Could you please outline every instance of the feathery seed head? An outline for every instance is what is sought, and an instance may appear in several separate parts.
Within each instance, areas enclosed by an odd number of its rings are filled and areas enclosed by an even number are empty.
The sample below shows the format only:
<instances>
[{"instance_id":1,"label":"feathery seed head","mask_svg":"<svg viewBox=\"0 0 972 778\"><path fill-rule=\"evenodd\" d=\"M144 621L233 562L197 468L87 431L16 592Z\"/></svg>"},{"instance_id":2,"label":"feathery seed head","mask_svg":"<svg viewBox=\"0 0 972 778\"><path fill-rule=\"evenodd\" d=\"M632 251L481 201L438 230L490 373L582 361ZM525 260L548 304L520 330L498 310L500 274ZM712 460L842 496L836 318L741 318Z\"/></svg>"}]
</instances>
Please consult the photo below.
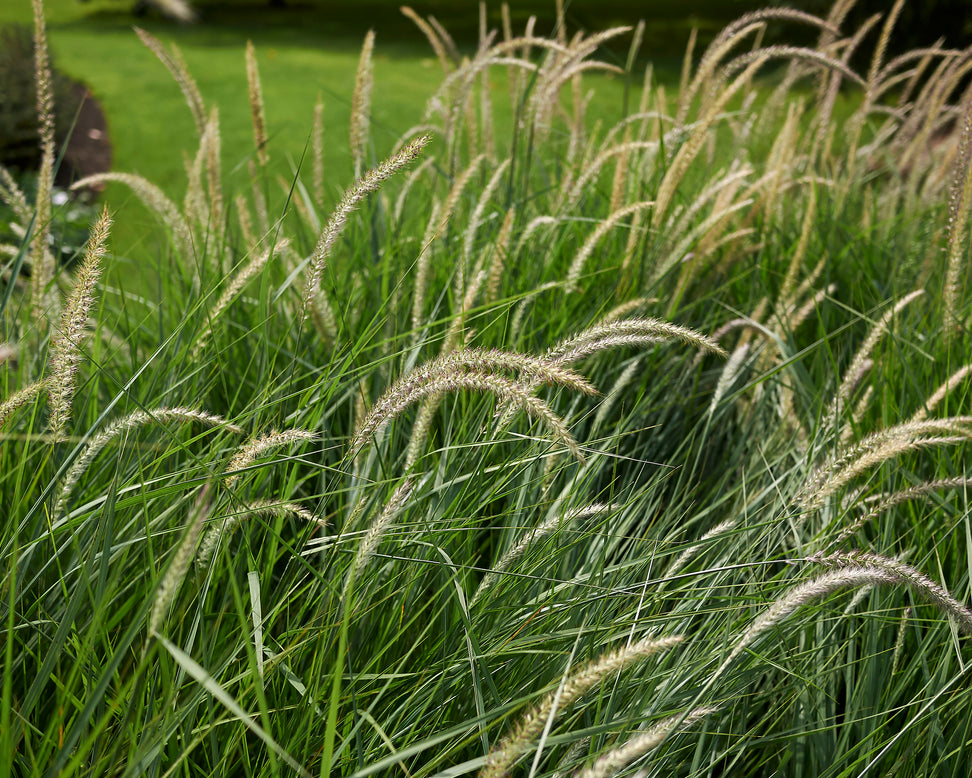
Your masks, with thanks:
<instances>
[{"instance_id":1,"label":"feathery seed head","mask_svg":"<svg viewBox=\"0 0 972 778\"><path fill-rule=\"evenodd\" d=\"M517 760L541 732L549 719L559 710L565 709L591 688L625 667L650 656L667 652L685 640L681 635L657 639L646 639L606 654L587 665L577 669L563 680L558 690L549 694L514 726L510 733L489 752L479 778L499 778L506 776Z\"/></svg>"},{"instance_id":2,"label":"feathery seed head","mask_svg":"<svg viewBox=\"0 0 972 778\"><path fill-rule=\"evenodd\" d=\"M74 288L64 308L58 328L52 338L49 363L50 373L48 388L51 410L50 426L53 437L57 440L64 437L69 418L75 386L76 373L81 359L81 346L89 314L94 301L94 289L101 272L101 263L106 251L105 245L111 225L111 219L106 208L92 229L81 267L77 274Z\"/></svg>"},{"instance_id":3,"label":"feathery seed head","mask_svg":"<svg viewBox=\"0 0 972 778\"><path fill-rule=\"evenodd\" d=\"M415 159L432 138L428 135L424 135L410 142L394 155L363 175L345 194L328 221L311 256L309 272L303 294L304 320L309 314L310 307L320 288L322 277L326 262L352 211L370 194L378 190L384 182Z\"/></svg>"},{"instance_id":4,"label":"feathery seed head","mask_svg":"<svg viewBox=\"0 0 972 778\"><path fill-rule=\"evenodd\" d=\"M266 133L264 106L261 85L254 47L252 41L248 40L246 50L246 68L248 84L248 92L257 158L262 167L266 167L268 162L267 143L268 139Z\"/></svg>"}]
</instances>

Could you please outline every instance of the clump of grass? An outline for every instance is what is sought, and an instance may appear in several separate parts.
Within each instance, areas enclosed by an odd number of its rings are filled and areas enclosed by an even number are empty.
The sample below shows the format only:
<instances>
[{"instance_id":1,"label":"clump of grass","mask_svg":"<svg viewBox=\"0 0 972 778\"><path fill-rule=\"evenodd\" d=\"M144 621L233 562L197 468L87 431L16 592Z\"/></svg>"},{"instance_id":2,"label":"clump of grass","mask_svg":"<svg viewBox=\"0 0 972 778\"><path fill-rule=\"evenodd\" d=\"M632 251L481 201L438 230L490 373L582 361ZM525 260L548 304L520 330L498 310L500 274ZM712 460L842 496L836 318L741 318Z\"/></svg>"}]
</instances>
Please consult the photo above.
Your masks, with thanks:
<instances>
[{"instance_id":1,"label":"clump of grass","mask_svg":"<svg viewBox=\"0 0 972 778\"><path fill-rule=\"evenodd\" d=\"M885 52L902 5L849 31L845 0L824 18L779 8L756 12L727 27L698 58L690 42L679 84L636 63L646 26L571 34L564 3L551 36L503 8L501 33L481 13L478 46L465 57L437 20L406 11L430 42L443 74L416 128L370 122L375 38L364 39L356 84L347 84L351 183L323 163L323 105L314 105L308 177L278 178L267 140L276 134L252 46L245 55L254 146L251 160L223 160L227 117L205 101L177 49L140 33L183 90L196 127L178 197L132 174L112 173L94 180L124 182L157 216L168 250L117 259L104 252L105 216L78 268L34 277L39 234L53 209L0 170L0 194L18 221L3 243L5 290L0 296L0 498L5 508L0 644L0 763L16 771L161 773L328 773L607 775L622 772L765 775L769 763L788 775L908 771L962 775L971 696L961 668L972 616L959 595L969 587L965 455L971 432L962 322L965 291L950 268L965 239L948 215L960 215L969 53L935 46L890 58ZM159 282L151 293L95 280L101 264L130 260ZM763 37L794 24L810 28L818 42L799 46ZM603 50L630 39L627 63ZM25 267L44 293L16 282Z\"/></svg>"}]
</instances>

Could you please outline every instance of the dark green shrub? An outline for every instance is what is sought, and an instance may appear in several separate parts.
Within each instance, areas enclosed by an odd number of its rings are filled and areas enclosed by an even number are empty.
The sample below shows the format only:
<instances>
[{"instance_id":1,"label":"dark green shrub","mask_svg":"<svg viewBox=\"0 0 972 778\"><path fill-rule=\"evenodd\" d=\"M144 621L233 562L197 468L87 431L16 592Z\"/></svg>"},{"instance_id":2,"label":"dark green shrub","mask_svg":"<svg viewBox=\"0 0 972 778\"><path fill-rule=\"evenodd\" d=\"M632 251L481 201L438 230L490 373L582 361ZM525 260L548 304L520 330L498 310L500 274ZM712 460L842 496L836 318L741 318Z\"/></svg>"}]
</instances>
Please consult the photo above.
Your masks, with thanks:
<instances>
[{"instance_id":1,"label":"dark green shrub","mask_svg":"<svg viewBox=\"0 0 972 778\"><path fill-rule=\"evenodd\" d=\"M0 165L20 170L31 170L37 167L40 157L37 121L33 33L30 27L23 25L8 25L0 28ZM72 81L52 67L52 77L56 118L55 137L59 148L66 141L80 103L80 97L72 88Z\"/></svg>"}]
</instances>

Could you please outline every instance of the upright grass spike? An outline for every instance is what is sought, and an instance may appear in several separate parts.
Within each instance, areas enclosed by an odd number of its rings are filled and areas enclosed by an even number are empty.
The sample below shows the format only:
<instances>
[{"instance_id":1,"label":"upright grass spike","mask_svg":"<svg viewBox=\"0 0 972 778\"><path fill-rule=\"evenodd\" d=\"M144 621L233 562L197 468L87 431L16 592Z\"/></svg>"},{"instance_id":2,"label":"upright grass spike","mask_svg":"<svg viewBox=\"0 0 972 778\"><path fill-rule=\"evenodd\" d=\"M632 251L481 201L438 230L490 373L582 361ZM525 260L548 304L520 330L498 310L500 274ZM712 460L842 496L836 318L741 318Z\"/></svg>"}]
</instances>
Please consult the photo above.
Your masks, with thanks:
<instances>
[{"instance_id":1,"label":"upright grass spike","mask_svg":"<svg viewBox=\"0 0 972 778\"><path fill-rule=\"evenodd\" d=\"M832 402L828 415L829 422L832 426L837 420L854 389L859 383L864 374L872 366L871 354L878 343L887 332L895 316L909 304L923 295L925 290L918 289L903 297L897 302L874 324L865 340L858 349L846 371Z\"/></svg>"},{"instance_id":2,"label":"upright grass spike","mask_svg":"<svg viewBox=\"0 0 972 778\"><path fill-rule=\"evenodd\" d=\"M221 142L219 116L218 108L214 107L210 112L201 143L201 147L205 148L206 161L205 165L209 198L210 225L216 234L221 234L224 228L224 199L222 181L221 148ZM224 265L224 273L229 269Z\"/></svg>"},{"instance_id":3,"label":"upright grass spike","mask_svg":"<svg viewBox=\"0 0 972 778\"><path fill-rule=\"evenodd\" d=\"M289 239L282 239L273 248L269 248L258 254L239 270L223 291L207 318L206 326L197 338L192 350L193 357L197 357L203 349L212 333L213 325L224 313L229 306L240 294L251 280L257 276L264 268L272 256L278 256L286 251L289 245Z\"/></svg>"},{"instance_id":4,"label":"upright grass spike","mask_svg":"<svg viewBox=\"0 0 972 778\"><path fill-rule=\"evenodd\" d=\"M30 246L31 276L31 313L35 323L39 328L51 314L56 314L52 285L54 276L55 263L48 244L52 214L51 205L55 156L54 119L54 104L52 81L42 0L32 0L34 23L35 61L35 75L38 123L41 158L34 208L34 231Z\"/></svg>"},{"instance_id":5,"label":"upright grass spike","mask_svg":"<svg viewBox=\"0 0 972 778\"><path fill-rule=\"evenodd\" d=\"M373 54L375 35L373 30L368 30L362 46L351 104L349 140L355 178L359 177L364 169L370 133L371 99L373 84Z\"/></svg>"},{"instance_id":6,"label":"upright grass spike","mask_svg":"<svg viewBox=\"0 0 972 778\"><path fill-rule=\"evenodd\" d=\"M972 371L972 363L963 366L950 375L942 385L929 397L909 420L913 422L923 421L933 411L951 394L953 390L962 384Z\"/></svg>"},{"instance_id":7,"label":"upright grass spike","mask_svg":"<svg viewBox=\"0 0 972 778\"><path fill-rule=\"evenodd\" d=\"M565 289L569 294L578 291L578 284L586 263L599 241L622 220L629 216L640 213L650 208L655 204L651 201L636 203L620 208L606 217L587 238L572 261L564 282Z\"/></svg>"},{"instance_id":8,"label":"upright grass spike","mask_svg":"<svg viewBox=\"0 0 972 778\"><path fill-rule=\"evenodd\" d=\"M360 572L374 555L378 548L383 537L391 526L394 520L408 501L415 485L411 477L406 477L395 490L379 514L371 524L359 544L346 576L346 587L351 585Z\"/></svg>"},{"instance_id":9,"label":"upright grass spike","mask_svg":"<svg viewBox=\"0 0 972 778\"><path fill-rule=\"evenodd\" d=\"M375 403L368 415L356 430L349 447L349 456L354 458L372 436L411 405L438 394L467 389L491 393L509 405L544 423L555 437L579 461L585 460L579 446L570 434L566 424L547 404L533 395L530 386L497 375L475 371L454 370L432 375L420 383L407 381L394 387Z\"/></svg>"},{"instance_id":10,"label":"upright grass spike","mask_svg":"<svg viewBox=\"0 0 972 778\"><path fill-rule=\"evenodd\" d=\"M618 505L596 503L561 514L557 513L534 528L527 530L521 537L491 568L482 578L469 604L470 609L493 587L505 571L509 570L533 545L579 518L617 511Z\"/></svg>"},{"instance_id":11,"label":"upright grass spike","mask_svg":"<svg viewBox=\"0 0 972 778\"><path fill-rule=\"evenodd\" d=\"M24 407L35 399L35 398L48 388L48 380L42 380L33 383L15 392L0 402L0 426L2 426L13 413L20 408Z\"/></svg>"},{"instance_id":12,"label":"upright grass spike","mask_svg":"<svg viewBox=\"0 0 972 778\"><path fill-rule=\"evenodd\" d=\"M961 322L959 307L960 280L964 269L967 265L968 221L972 199L972 94L966 100L958 157L955 169L949 208L947 245L946 250L946 274L943 293L944 315L944 328L948 338L954 338Z\"/></svg>"},{"instance_id":13,"label":"upright grass spike","mask_svg":"<svg viewBox=\"0 0 972 778\"><path fill-rule=\"evenodd\" d=\"M55 440L65 439L75 392L77 370L82 357L81 349L89 314L94 302L95 286L101 274L101 264L106 252L106 244L112 221L106 207L94 226L86 248L81 267L76 276L74 288L64 307L59 324L51 340L49 361L50 373L47 385L51 411L50 422L51 434Z\"/></svg>"},{"instance_id":14,"label":"upright grass spike","mask_svg":"<svg viewBox=\"0 0 972 778\"><path fill-rule=\"evenodd\" d=\"M246 68L248 87L248 94L257 160L262 168L266 168L268 162L267 139L264 105L258 65L256 59L255 51L252 41L248 40L246 50Z\"/></svg>"},{"instance_id":15,"label":"upright grass spike","mask_svg":"<svg viewBox=\"0 0 972 778\"><path fill-rule=\"evenodd\" d=\"M211 497L208 484L200 490L190 512L188 525L156 590L156 594L149 617L147 630L149 638L153 638L160 634L166 618L173 604L195 554L200 534L211 509Z\"/></svg>"},{"instance_id":16,"label":"upright grass spike","mask_svg":"<svg viewBox=\"0 0 972 778\"><path fill-rule=\"evenodd\" d=\"M303 294L303 316L305 321L319 289L326 262L351 213L362 200L379 189L384 182L415 159L431 139L427 134L407 144L400 152L366 173L352 187L347 190L326 225L311 256L308 276L305 283Z\"/></svg>"},{"instance_id":17,"label":"upright grass spike","mask_svg":"<svg viewBox=\"0 0 972 778\"><path fill-rule=\"evenodd\" d=\"M450 73L460 61L452 58L438 32L430 23L426 21L409 6L402 6L399 11L414 23L424 34L437 57L444 73Z\"/></svg>"}]
</instances>

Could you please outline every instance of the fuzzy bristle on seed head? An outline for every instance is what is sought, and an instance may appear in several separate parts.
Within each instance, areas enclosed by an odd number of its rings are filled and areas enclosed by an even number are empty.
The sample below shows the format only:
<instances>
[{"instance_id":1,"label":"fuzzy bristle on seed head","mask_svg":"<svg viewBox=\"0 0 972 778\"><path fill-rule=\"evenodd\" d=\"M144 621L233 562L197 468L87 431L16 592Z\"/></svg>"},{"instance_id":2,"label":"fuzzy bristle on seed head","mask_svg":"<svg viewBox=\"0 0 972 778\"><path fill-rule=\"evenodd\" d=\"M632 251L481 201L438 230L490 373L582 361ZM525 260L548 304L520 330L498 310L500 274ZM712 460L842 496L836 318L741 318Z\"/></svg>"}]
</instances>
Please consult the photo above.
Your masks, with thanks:
<instances>
[{"instance_id":1,"label":"fuzzy bristle on seed head","mask_svg":"<svg viewBox=\"0 0 972 778\"><path fill-rule=\"evenodd\" d=\"M81 345L84 338L88 317L94 302L94 290L101 273L101 264L106 251L106 244L112 221L106 207L92 230L81 266L76 276L74 288L64 308L57 330L52 338L49 363L50 369L48 387L51 409L50 427L54 438L59 439L64 436L70 415L78 368L81 358Z\"/></svg>"},{"instance_id":2,"label":"fuzzy bristle on seed head","mask_svg":"<svg viewBox=\"0 0 972 778\"><path fill-rule=\"evenodd\" d=\"M549 694L539 704L524 715L508 734L487 755L485 764L478 778L500 778L507 775L519 758L543 729L549 719L559 710L565 709L590 689L621 670L651 656L665 653L683 642L681 635L662 638L649 638L608 653L588 664L579 668L565 678L556 691Z\"/></svg>"}]
</instances>

